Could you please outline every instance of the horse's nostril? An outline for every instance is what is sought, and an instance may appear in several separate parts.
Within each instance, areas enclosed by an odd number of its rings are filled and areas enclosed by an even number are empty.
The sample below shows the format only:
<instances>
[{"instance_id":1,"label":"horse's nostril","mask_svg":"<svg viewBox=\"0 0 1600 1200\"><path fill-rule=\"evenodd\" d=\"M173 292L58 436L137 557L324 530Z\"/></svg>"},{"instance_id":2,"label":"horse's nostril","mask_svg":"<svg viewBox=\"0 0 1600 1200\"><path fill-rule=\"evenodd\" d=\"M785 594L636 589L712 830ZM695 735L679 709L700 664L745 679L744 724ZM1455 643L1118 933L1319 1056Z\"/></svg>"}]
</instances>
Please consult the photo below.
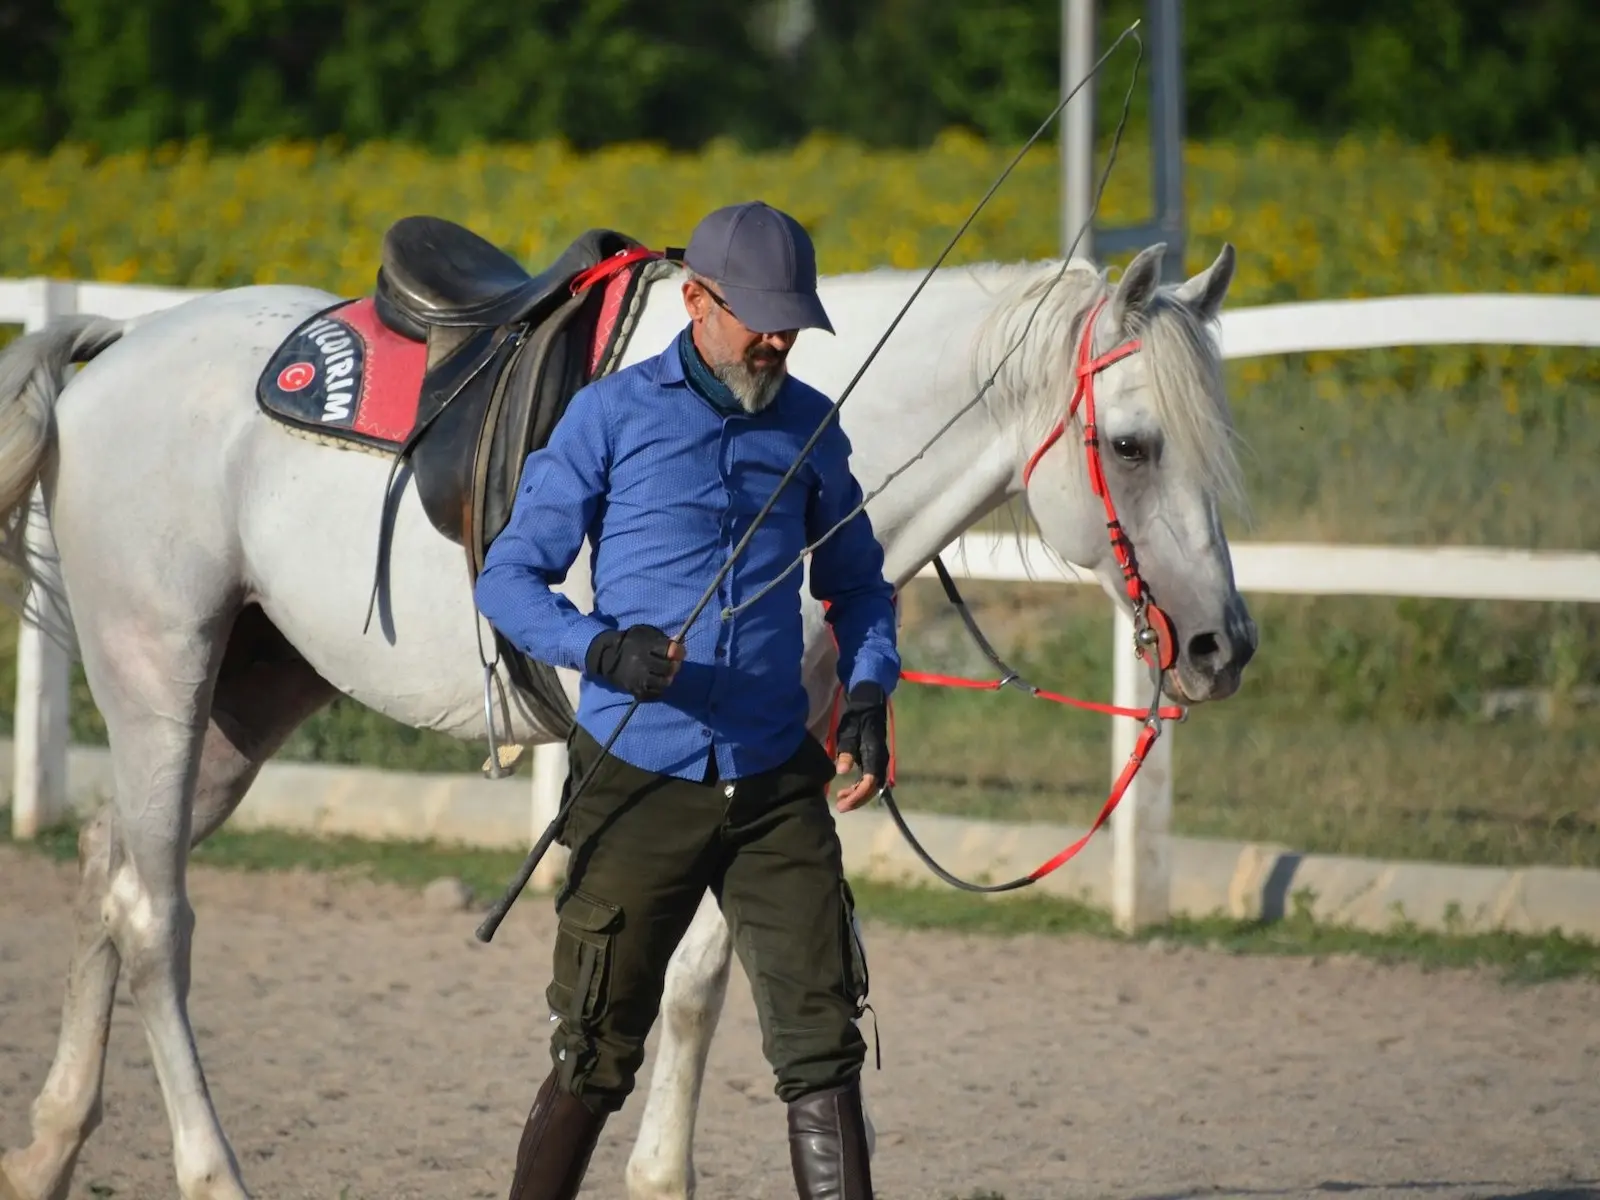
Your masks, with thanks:
<instances>
[{"instance_id":1,"label":"horse's nostril","mask_svg":"<svg viewBox=\"0 0 1600 1200\"><path fill-rule=\"evenodd\" d=\"M1223 654L1219 636L1213 632L1204 632L1195 635L1189 640L1188 655L1191 661L1198 664L1211 665Z\"/></svg>"}]
</instances>

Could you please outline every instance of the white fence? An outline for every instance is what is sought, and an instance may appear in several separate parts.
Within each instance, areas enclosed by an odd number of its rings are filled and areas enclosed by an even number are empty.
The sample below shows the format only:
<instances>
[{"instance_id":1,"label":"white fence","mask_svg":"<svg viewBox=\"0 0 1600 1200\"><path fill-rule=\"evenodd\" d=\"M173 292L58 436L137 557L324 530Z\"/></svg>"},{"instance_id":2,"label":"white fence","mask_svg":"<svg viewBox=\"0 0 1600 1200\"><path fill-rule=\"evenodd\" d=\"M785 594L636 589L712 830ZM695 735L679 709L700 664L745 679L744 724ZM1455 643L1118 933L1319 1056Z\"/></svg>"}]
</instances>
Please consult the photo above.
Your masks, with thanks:
<instances>
[{"instance_id":1,"label":"white fence","mask_svg":"<svg viewBox=\"0 0 1600 1200\"><path fill-rule=\"evenodd\" d=\"M1226 358L1415 345L1476 344L1600 347L1600 298L1541 295L1466 294L1284 304L1228 310L1221 319L1221 341ZM1348 594L1600 603L1600 554L1532 552L1493 548L1397 548L1343 545L1235 543L1232 550L1238 585L1246 593ZM27 839L65 807L68 665L56 647L29 625L19 636L12 830L18 839ZM1167 919L1173 728L1169 727L1113 816L1113 912L1126 930ZM30 279L0 282L0 323L21 323L34 330L58 315L85 311L123 319L166 307L201 291ZM945 555L954 573L967 579L1082 584L1091 577L1063 571L1035 546L1023 553L1011 538L971 533ZM1119 611L1114 616L1114 703L1137 708L1148 702L1147 682L1131 653L1132 625ZM533 833L553 814L565 765L561 746L542 747L533 755ZM1139 725L1128 718L1109 718L1115 723L1110 774L1114 778L1128 754ZM535 881L547 880L560 861L553 852Z\"/></svg>"}]
</instances>

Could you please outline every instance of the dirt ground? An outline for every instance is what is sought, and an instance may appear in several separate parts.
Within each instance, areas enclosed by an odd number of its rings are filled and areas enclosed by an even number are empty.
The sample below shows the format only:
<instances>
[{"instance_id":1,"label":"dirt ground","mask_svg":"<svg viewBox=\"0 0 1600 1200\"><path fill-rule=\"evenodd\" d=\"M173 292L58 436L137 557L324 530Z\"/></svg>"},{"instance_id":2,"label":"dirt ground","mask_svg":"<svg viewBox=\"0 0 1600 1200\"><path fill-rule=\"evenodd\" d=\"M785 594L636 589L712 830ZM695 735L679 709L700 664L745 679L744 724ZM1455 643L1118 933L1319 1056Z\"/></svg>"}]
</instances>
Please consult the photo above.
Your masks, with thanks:
<instances>
[{"instance_id":1,"label":"dirt ground","mask_svg":"<svg viewBox=\"0 0 1600 1200\"><path fill-rule=\"evenodd\" d=\"M880 1200L1003 1194L1008 1200L1107 1197L1153 1200L1215 1195L1476 1198L1600 1199L1600 986L1572 983L1506 988L1487 976L1374 966L1365 962L1252 959L1178 948L1125 948L1085 938L987 939L875 927L866 928L884 1063L866 1082L880 1140L875 1170ZM199 926L191 1010L210 1084L254 1195L265 1198L503 1197L524 1113L546 1064L542 984L552 926L547 899L525 899L488 948L473 940L473 914L431 912L415 892L308 877L193 872ZM17 1146L55 1043L72 870L0 847L0 1145ZM736 969L701 1108L698 1157L703 1200L791 1197L781 1108L771 1092L746 983ZM120 990L107 1075L107 1118L81 1160L72 1197L172 1197L168 1131L144 1040L124 989ZM609 1127L583 1195L619 1197L641 1096Z\"/></svg>"}]
</instances>

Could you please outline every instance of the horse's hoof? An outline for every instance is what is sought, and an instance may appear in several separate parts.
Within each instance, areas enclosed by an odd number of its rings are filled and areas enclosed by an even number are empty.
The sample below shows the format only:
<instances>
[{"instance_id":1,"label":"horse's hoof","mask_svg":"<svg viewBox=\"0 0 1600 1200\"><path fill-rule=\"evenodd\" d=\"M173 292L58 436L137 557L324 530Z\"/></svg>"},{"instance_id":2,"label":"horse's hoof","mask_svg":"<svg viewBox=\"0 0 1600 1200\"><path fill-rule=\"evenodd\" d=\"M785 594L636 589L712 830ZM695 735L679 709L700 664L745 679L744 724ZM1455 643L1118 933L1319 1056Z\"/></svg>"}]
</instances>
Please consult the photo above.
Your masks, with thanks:
<instances>
[{"instance_id":1,"label":"horse's hoof","mask_svg":"<svg viewBox=\"0 0 1600 1200\"><path fill-rule=\"evenodd\" d=\"M696 1183L693 1173L683 1180L672 1180L659 1176L650 1176L644 1171L630 1167L626 1173L626 1193L629 1200L695 1200Z\"/></svg>"}]
</instances>

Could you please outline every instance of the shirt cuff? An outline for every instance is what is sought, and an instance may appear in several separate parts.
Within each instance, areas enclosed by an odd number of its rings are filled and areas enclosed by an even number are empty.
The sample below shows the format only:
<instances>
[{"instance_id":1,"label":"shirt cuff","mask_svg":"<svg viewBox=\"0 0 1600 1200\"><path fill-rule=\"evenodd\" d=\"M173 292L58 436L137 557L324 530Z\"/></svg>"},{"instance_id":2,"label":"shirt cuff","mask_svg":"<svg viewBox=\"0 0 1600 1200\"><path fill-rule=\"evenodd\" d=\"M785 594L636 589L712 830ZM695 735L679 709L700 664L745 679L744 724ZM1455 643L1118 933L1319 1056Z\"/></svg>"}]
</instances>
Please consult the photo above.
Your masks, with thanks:
<instances>
[{"instance_id":1,"label":"shirt cuff","mask_svg":"<svg viewBox=\"0 0 1600 1200\"><path fill-rule=\"evenodd\" d=\"M849 685L846 689L847 695L859 682L876 682L882 689L886 697L892 694L900 677L899 663L873 655L860 655L853 668Z\"/></svg>"},{"instance_id":2,"label":"shirt cuff","mask_svg":"<svg viewBox=\"0 0 1600 1200\"><path fill-rule=\"evenodd\" d=\"M577 620L571 624L560 640L559 649L565 661L561 664L577 671L580 675L586 673L586 659L588 648L596 636L610 630L610 626L590 615L580 613Z\"/></svg>"}]
</instances>

